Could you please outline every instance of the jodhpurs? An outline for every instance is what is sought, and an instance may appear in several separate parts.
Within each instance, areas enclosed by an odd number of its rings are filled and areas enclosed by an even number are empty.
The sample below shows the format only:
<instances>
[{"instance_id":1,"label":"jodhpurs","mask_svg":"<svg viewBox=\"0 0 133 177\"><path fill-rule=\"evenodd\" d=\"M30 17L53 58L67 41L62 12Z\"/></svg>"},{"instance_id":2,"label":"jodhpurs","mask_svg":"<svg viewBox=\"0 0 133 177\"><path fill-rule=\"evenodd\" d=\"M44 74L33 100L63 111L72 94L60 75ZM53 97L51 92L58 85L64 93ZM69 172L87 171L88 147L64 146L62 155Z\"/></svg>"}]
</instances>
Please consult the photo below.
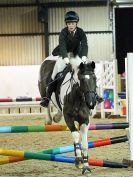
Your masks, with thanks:
<instances>
[{"instance_id":1,"label":"jodhpurs","mask_svg":"<svg viewBox=\"0 0 133 177\"><path fill-rule=\"evenodd\" d=\"M53 70L52 77L53 81L55 78L55 77L57 74L58 73L64 70L66 66L66 64L64 60L63 61L62 57L59 57L58 60L57 60ZM75 70L79 69L78 68L78 67L82 61L80 57L79 56L75 56L77 57L70 58L70 63L74 69Z\"/></svg>"}]
</instances>

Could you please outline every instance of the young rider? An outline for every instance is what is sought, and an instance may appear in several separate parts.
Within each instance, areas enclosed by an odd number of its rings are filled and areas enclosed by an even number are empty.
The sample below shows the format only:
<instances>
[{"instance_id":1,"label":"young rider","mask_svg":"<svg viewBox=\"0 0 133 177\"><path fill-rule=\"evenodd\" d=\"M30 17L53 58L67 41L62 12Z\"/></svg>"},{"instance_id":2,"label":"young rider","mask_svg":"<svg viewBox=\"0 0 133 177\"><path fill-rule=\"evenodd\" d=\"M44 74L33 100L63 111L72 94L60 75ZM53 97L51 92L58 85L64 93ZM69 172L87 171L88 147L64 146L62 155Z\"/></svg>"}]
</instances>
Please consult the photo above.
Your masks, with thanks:
<instances>
[{"instance_id":1,"label":"young rider","mask_svg":"<svg viewBox=\"0 0 133 177\"><path fill-rule=\"evenodd\" d=\"M50 99L54 89L54 81L55 77L57 74L65 69L66 65L70 64L69 63L78 67L82 61L84 63L89 59L87 58L88 50L87 38L83 29L79 28L77 25L79 21L79 16L76 12L72 11L70 11L65 14L64 20L66 24L66 27L62 29L60 34L59 37L59 45L52 51L53 56L59 56L58 60L57 60L55 65L54 68L51 79L49 83L50 83L46 92L46 97L43 97L40 103L43 107L47 107L49 103ZM98 96L97 99L98 102L102 102L102 98Z\"/></svg>"}]
</instances>

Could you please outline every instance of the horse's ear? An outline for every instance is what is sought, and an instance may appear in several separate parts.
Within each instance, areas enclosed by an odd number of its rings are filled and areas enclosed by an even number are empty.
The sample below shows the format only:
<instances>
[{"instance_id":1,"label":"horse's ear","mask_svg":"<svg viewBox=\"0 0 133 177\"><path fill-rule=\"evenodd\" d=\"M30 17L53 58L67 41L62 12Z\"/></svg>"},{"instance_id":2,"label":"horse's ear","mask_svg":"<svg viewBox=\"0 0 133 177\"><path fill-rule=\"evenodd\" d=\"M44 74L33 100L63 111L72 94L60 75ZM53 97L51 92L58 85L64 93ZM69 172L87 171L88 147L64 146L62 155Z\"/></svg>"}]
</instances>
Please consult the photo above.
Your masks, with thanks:
<instances>
[{"instance_id":1,"label":"horse's ear","mask_svg":"<svg viewBox=\"0 0 133 177\"><path fill-rule=\"evenodd\" d=\"M91 65L94 70L95 68L95 63L96 62L92 61Z\"/></svg>"},{"instance_id":2,"label":"horse's ear","mask_svg":"<svg viewBox=\"0 0 133 177\"><path fill-rule=\"evenodd\" d=\"M79 69L82 69L84 65L82 61L79 66Z\"/></svg>"}]
</instances>

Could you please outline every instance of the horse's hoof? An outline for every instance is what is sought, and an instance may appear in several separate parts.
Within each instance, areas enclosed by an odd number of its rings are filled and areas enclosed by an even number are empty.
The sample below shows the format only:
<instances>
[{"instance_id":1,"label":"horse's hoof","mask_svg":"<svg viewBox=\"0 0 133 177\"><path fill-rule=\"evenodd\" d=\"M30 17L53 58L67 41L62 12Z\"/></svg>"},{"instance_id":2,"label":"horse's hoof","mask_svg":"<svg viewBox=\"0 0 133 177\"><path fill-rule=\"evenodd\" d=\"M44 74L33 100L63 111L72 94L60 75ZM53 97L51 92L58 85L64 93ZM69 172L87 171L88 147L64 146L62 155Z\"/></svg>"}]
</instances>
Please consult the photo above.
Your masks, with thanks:
<instances>
[{"instance_id":1,"label":"horse's hoof","mask_svg":"<svg viewBox=\"0 0 133 177\"><path fill-rule=\"evenodd\" d=\"M47 123L46 125L52 125L52 121L48 122Z\"/></svg>"},{"instance_id":2,"label":"horse's hoof","mask_svg":"<svg viewBox=\"0 0 133 177\"><path fill-rule=\"evenodd\" d=\"M52 125L52 120L45 120L45 125Z\"/></svg>"},{"instance_id":3,"label":"horse's hoof","mask_svg":"<svg viewBox=\"0 0 133 177\"><path fill-rule=\"evenodd\" d=\"M75 160L75 164L76 168L81 168L79 169L83 168L83 164L84 162L82 157L76 157Z\"/></svg>"},{"instance_id":4,"label":"horse's hoof","mask_svg":"<svg viewBox=\"0 0 133 177\"><path fill-rule=\"evenodd\" d=\"M60 122L62 118L62 114L60 113L56 113L58 114L54 115L53 120L55 123L59 123Z\"/></svg>"},{"instance_id":5,"label":"horse's hoof","mask_svg":"<svg viewBox=\"0 0 133 177\"><path fill-rule=\"evenodd\" d=\"M91 168L90 170L89 166L84 166L82 170L82 173L83 175L91 172Z\"/></svg>"}]
</instances>

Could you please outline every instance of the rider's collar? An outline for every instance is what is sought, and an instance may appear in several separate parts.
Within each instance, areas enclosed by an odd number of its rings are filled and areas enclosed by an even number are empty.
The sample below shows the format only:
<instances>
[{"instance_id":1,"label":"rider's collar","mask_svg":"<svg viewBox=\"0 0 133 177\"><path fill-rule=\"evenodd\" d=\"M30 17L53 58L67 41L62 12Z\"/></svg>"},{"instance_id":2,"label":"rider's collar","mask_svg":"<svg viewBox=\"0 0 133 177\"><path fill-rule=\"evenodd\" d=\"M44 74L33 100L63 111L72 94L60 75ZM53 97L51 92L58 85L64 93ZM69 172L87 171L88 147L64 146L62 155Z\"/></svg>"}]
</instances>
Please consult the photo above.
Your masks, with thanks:
<instances>
[{"instance_id":1,"label":"rider's collar","mask_svg":"<svg viewBox=\"0 0 133 177\"><path fill-rule=\"evenodd\" d=\"M74 31L69 31L70 33L73 32L75 35L75 33L77 29L76 27Z\"/></svg>"}]
</instances>

